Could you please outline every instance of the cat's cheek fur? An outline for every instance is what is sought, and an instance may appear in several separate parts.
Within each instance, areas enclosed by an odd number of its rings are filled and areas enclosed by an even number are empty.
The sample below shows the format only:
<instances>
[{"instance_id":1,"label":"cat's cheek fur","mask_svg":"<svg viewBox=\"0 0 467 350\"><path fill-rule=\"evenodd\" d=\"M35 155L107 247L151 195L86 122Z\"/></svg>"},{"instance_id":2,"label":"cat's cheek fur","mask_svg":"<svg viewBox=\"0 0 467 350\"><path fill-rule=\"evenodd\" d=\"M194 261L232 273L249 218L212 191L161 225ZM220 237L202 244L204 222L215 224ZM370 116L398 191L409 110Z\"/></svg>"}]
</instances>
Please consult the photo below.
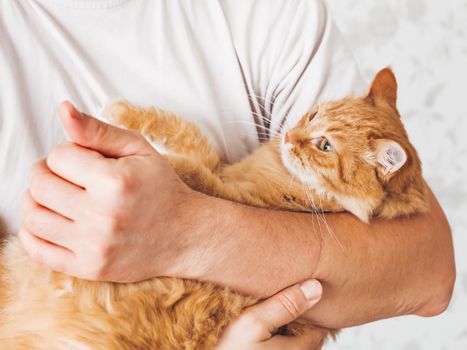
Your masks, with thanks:
<instances>
[{"instance_id":1,"label":"cat's cheek fur","mask_svg":"<svg viewBox=\"0 0 467 350\"><path fill-rule=\"evenodd\" d=\"M298 168L294 163L296 163L292 159L293 156L290 153L293 147L291 144L287 144L283 143L281 146L281 158L282 162L287 170L294 176L298 178L304 185L308 186L317 191L323 188L322 187L318 177L310 171L303 170Z\"/></svg>"},{"instance_id":2,"label":"cat's cheek fur","mask_svg":"<svg viewBox=\"0 0 467 350\"><path fill-rule=\"evenodd\" d=\"M352 197L348 197L343 195L335 195L336 200L341 204L344 209L358 217L362 222L369 223L371 217L374 209L378 205L369 198L359 200Z\"/></svg>"}]
</instances>

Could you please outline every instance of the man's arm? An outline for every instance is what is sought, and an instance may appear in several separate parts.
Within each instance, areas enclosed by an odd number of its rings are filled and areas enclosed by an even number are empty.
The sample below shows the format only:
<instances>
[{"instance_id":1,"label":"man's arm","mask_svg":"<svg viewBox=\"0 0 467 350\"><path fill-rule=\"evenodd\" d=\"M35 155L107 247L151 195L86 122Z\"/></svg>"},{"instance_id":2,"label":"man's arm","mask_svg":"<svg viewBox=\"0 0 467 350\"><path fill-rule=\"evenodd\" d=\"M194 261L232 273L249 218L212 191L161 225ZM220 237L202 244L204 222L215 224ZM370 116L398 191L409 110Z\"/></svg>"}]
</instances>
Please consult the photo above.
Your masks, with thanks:
<instances>
[{"instance_id":1,"label":"man's arm","mask_svg":"<svg viewBox=\"0 0 467 350\"><path fill-rule=\"evenodd\" d=\"M432 210L427 214L391 221L375 221L367 225L348 214L318 215L259 209L210 198L200 199L198 207L205 211L196 211L193 227L200 227L193 235L200 234L189 266L182 263L180 276L203 279L230 286L240 291L260 296L267 296L289 285L313 276L323 282L324 291L322 300L310 316L320 324L335 327L349 326L381 318L410 313L433 315L444 309L449 301L455 276L452 243L449 226L435 198L431 194ZM281 125L291 126L317 102L363 93L362 85L354 58L332 20L323 0L304 0L293 2L279 2L261 1L241 2L252 16L235 16L238 2L231 2L224 11L229 19L239 61L255 91L264 91L264 101L274 101L264 115L265 119L271 117L270 127L279 131ZM275 63L276 70L259 69L255 62L267 63ZM267 28L276 40L263 40L261 27ZM205 236L205 232L216 232L211 236ZM277 16L269 16L275 8ZM212 223L212 218L218 218L217 223ZM255 78L264 74L263 79Z\"/></svg>"},{"instance_id":2,"label":"man's arm","mask_svg":"<svg viewBox=\"0 0 467 350\"><path fill-rule=\"evenodd\" d=\"M191 227L197 227L197 247L193 247L193 255L181 269L180 277L199 279L225 285L244 293L262 297L268 296L289 285L311 277L318 279L323 283L323 298L310 314L310 319L319 325L334 328L346 327L388 317L406 314L417 314L423 316L433 316L443 311L449 303L455 277L455 267L450 229L442 210L434 197L430 192L431 209L429 213L416 215L410 218L387 221L375 220L368 226L349 214L309 214L254 208L218 199L200 197L197 206L210 214L211 221L199 214Z\"/></svg>"}]
</instances>

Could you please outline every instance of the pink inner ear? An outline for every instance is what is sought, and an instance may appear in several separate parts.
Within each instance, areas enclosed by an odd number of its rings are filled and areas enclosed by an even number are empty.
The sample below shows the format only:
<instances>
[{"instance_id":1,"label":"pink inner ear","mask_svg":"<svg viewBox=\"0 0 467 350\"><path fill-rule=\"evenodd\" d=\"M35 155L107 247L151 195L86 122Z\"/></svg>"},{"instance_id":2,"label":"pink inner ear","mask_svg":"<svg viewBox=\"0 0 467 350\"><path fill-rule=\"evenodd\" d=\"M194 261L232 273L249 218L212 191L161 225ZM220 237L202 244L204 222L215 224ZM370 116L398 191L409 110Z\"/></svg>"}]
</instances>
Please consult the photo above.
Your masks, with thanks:
<instances>
[{"instance_id":1,"label":"pink inner ear","mask_svg":"<svg viewBox=\"0 0 467 350\"><path fill-rule=\"evenodd\" d=\"M396 142L391 140L380 140L377 145L377 151L376 149L377 156L376 158L378 163L381 167L384 174L386 175L391 174L395 172L401 168L405 163L407 159L406 153L402 147Z\"/></svg>"}]
</instances>

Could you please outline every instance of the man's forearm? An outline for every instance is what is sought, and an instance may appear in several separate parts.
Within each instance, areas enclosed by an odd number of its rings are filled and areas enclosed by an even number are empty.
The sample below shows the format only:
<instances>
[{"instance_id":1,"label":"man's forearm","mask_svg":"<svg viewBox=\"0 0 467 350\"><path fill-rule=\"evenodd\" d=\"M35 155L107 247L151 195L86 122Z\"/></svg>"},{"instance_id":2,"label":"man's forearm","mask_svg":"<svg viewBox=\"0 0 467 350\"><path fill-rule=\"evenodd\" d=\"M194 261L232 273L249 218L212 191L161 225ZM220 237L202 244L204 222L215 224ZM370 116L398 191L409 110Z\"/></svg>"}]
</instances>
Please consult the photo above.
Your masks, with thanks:
<instances>
[{"instance_id":1,"label":"man's forearm","mask_svg":"<svg viewBox=\"0 0 467 350\"><path fill-rule=\"evenodd\" d=\"M249 207L221 200L209 201L210 208L205 207L206 217L199 216L201 230L212 229L210 239L202 242L203 248L189 260L196 263L182 272L183 277L199 279L225 285L244 293L261 297L268 296L292 284L313 276L323 282L323 299L308 317L319 325L336 328L350 326L392 316L413 313L424 315L433 315L443 310L449 301L455 274L452 244L449 227L442 211L432 196L432 209L428 214L418 215L411 218L388 221L377 220L368 226L348 214L332 214L322 215L270 210Z\"/></svg>"},{"instance_id":2,"label":"man's forearm","mask_svg":"<svg viewBox=\"0 0 467 350\"><path fill-rule=\"evenodd\" d=\"M312 276L317 267L321 252L320 230L315 230L311 225L318 219L314 216L292 212L261 209L220 199L200 195L199 205L191 206L197 208L193 216L197 216L189 229L193 230L192 241L186 244L195 248L189 258L181 262L182 269L177 273L178 277L182 277L208 281L227 286L241 293L262 298L268 297L282 289Z\"/></svg>"}]
</instances>

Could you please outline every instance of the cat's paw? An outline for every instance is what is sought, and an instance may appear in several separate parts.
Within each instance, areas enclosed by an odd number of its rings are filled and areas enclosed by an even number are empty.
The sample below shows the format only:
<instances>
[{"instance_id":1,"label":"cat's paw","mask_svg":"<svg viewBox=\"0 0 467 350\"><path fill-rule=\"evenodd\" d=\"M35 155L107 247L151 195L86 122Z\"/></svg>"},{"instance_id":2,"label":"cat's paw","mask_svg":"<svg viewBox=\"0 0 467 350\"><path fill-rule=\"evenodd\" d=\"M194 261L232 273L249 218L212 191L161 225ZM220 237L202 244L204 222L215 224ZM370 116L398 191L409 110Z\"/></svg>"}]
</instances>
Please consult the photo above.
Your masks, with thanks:
<instances>
[{"instance_id":1,"label":"cat's paw","mask_svg":"<svg viewBox=\"0 0 467 350\"><path fill-rule=\"evenodd\" d=\"M167 139L165 138L161 139L157 139L154 137L144 129L141 132L141 134L146 140L156 151L162 155L172 155L173 153L169 151L167 147L166 148Z\"/></svg>"},{"instance_id":2,"label":"cat's paw","mask_svg":"<svg viewBox=\"0 0 467 350\"><path fill-rule=\"evenodd\" d=\"M101 112L102 117L107 121L115 125L123 126L123 117L129 113L132 107L128 101L122 100L119 100L108 103Z\"/></svg>"}]
</instances>

